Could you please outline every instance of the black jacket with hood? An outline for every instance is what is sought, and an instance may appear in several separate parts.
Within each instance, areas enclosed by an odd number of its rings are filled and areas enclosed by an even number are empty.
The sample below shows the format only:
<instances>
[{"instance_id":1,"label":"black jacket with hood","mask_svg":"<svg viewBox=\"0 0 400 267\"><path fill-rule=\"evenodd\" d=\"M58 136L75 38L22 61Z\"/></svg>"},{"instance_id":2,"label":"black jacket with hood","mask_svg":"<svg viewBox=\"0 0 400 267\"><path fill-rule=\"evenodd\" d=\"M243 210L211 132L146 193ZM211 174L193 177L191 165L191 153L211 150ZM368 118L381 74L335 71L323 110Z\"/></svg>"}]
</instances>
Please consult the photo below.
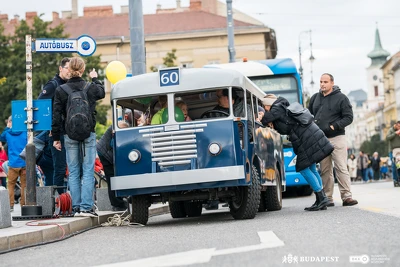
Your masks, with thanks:
<instances>
[{"instance_id":1,"label":"black jacket with hood","mask_svg":"<svg viewBox=\"0 0 400 267\"><path fill-rule=\"evenodd\" d=\"M326 137L330 138L341 135L345 135L345 127L351 124L353 120L353 112L352 107L349 100L346 95L344 95L339 87L335 85L332 92L325 96L320 92L313 95L310 100L308 109L309 108L310 112L314 115L315 122L320 128L325 133ZM334 130L331 129L331 124L334 128Z\"/></svg>"},{"instance_id":2,"label":"black jacket with hood","mask_svg":"<svg viewBox=\"0 0 400 267\"><path fill-rule=\"evenodd\" d=\"M296 165L296 171L298 172L307 168L313 164L319 162L326 157L331 154L334 149L333 145L329 141L319 127L313 122L307 125L301 125L294 122L295 121L286 115L286 109L289 103L285 98L279 97L273 104L269 112L265 112L264 116L262 120L263 125L272 122L276 130L281 134L289 131L288 135L293 147L294 152L297 156Z\"/></svg>"},{"instance_id":3,"label":"black jacket with hood","mask_svg":"<svg viewBox=\"0 0 400 267\"><path fill-rule=\"evenodd\" d=\"M52 130L53 141L59 141L61 132L62 126L65 122L62 118L66 118L66 109L68 98L68 94L59 86L58 86L55 93L53 107ZM95 109L96 105L96 101L105 98L105 92L104 87L101 81L96 78L92 78L92 81L88 87L87 95L90 107L92 112L93 126L92 132L95 132L95 126L96 122L95 117L96 112ZM68 80L66 84L74 91L81 90L85 87L86 81L79 77L73 77Z\"/></svg>"}]
</instances>

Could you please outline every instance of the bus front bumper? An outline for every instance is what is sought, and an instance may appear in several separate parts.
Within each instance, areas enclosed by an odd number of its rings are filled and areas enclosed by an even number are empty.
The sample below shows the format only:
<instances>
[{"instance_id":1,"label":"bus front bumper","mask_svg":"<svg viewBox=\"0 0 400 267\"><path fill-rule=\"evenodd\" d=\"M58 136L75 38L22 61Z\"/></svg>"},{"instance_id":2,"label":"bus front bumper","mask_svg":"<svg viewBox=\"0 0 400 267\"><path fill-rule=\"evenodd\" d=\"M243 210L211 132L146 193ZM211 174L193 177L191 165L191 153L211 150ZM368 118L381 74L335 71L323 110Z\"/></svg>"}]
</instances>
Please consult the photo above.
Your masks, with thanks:
<instances>
[{"instance_id":1,"label":"bus front bumper","mask_svg":"<svg viewBox=\"0 0 400 267\"><path fill-rule=\"evenodd\" d=\"M223 167L202 169L168 172L152 173L133 175L111 177L111 190L117 190L134 189L158 187L173 186L189 184L195 184L213 182L237 180L245 178L245 171L243 166L229 166L227 167Z\"/></svg>"}]
</instances>

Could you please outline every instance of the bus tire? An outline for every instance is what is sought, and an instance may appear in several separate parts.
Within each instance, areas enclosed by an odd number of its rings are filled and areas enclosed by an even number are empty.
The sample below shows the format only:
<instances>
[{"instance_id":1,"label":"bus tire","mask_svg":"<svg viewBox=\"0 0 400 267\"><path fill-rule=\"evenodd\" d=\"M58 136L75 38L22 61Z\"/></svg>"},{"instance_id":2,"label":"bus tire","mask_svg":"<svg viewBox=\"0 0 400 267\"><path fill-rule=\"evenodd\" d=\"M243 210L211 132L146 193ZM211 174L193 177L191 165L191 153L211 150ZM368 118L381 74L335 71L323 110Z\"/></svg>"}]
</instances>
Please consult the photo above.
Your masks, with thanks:
<instances>
[{"instance_id":1,"label":"bus tire","mask_svg":"<svg viewBox=\"0 0 400 267\"><path fill-rule=\"evenodd\" d=\"M197 217L201 216L202 212L202 202L200 201L185 201L184 204L185 213L186 213L188 217Z\"/></svg>"},{"instance_id":2,"label":"bus tire","mask_svg":"<svg viewBox=\"0 0 400 267\"><path fill-rule=\"evenodd\" d=\"M258 212L265 212L266 210L266 204L265 206L266 200L266 192L264 191L261 192L260 204L258 210Z\"/></svg>"},{"instance_id":3,"label":"bus tire","mask_svg":"<svg viewBox=\"0 0 400 267\"><path fill-rule=\"evenodd\" d=\"M252 184L248 186L243 186L237 187L236 195L233 200L229 201L230 213L234 219L253 219L256 215L260 204L261 192L261 186L258 171L255 166L252 166Z\"/></svg>"},{"instance_id":4,"label":"bus tire","mask_svg":"<svg viewBox=\"0 0 400 267\"><path fill-rule=\"evenodd\" d=\"M281 177L279 172L276 168L275 170L275 174L276 186L268 186L266 192L266 196L265 200L266 200L265 204L267 211L274 211L281 210L282 206L282 194Z\"/></svg>"},{"instance_id":5,"label":"bus tire","mask_svg":"<svg viewBox=\"0 0 400 267\"><path fill-rule=\"evenodd\" d=\"M186 213L184 203L183 201L170 201L168 202L169 206L170 213L172 217L173 218L185 218L187 214Z\"/></svg>"},{"instance_id":6,"label":"bus tire","mask_svg":"<svg viewBox=\"0 0 400 267\"><path fill-rule=\"evenodd\" d=\"M130 210L131 217L130 221L134 223L138 223L144 225L146 225L148 221L149 215L149 205L148 196L146 195L140 195L136 196L132 196L131 198L132 210Z\"/></svg>"}]
</instances>

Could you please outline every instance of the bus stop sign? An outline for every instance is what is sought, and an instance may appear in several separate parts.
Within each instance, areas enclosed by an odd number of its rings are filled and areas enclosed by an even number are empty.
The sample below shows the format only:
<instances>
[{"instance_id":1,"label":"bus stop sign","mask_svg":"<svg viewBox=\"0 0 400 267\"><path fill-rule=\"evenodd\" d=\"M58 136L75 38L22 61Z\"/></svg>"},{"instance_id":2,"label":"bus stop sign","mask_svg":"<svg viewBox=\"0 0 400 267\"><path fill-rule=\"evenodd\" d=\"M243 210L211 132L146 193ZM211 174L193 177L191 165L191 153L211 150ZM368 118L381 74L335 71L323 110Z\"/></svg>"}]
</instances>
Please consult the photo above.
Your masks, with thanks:
<instances>
[{"instance_id":1,"label":"bus stop sign","mask_svg":"<svg viewBox=\"0 0 400 267\"><path fill-rule=\"evenodd\" d=\"M75 52L82 56L91 56L96 50L96 44L95 40L91 37L87 35L83 35L75 39L37 39L33 42L32 47L32 52L41 53L69 53Z\"/></svg>"}]
</instances>

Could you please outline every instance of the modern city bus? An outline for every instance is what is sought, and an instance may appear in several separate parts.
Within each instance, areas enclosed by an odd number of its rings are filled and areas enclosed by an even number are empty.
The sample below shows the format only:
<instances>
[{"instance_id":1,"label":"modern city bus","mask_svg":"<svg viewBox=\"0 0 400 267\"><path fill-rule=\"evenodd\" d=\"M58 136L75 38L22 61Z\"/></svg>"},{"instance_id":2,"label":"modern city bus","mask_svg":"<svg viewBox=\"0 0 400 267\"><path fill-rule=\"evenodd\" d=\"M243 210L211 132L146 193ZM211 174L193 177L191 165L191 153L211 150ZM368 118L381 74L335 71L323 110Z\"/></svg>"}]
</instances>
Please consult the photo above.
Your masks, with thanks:
<instances>
[{"instance_id":1,"label":"modern city bus","mask_svg":"<svg viewBox=\"0 0 400 267\"><path fill-rule=\"evenodd\" d=\"M216 64L206 65L205 68L209 68L232 69L240 72L247 77L266 93L271 93L286 98L290 103L295 102L303 103L303 93L300 78L293 60L288 58L281 59L275 59L255 61L229 63L225 64ZM286 187L296 190L298 195L310 195L313 191L301 174L295 171L296 158L297 158L293 151L291 144L286 138L283 138L285 168L286 176Z\"/></svg>"},{"instance_id":2,"label":"modern city bus","mask_svg":"<svg viewBox=\"0 0 400 267\"><path fill-rule=\"evenodd\" d=\"M144 224L148 222L148 209L152 203L168 202L172 218L196 217L201 216L203 205L210 201L217 201L228 204L230 213L234 219L253 219L258 211L269 211L280 210L282 206L282 193L285 189L285 181L282 138L274 129L264 126L255 119L256 110L265 93L241 73L233 70L167 68L155 73L150 73L127 78L115 84L111 93L114 137L113 142L115 176L111 178L111 189L115 191L117 196L129 198L129 210L132 222ZM145 124L139 124L135 119L123 114L140 114L145 117ZM176 104L183 101L187 106L187 118ZM216 108L223 106L225 110Z\"/></svg>"}]
</instances>

